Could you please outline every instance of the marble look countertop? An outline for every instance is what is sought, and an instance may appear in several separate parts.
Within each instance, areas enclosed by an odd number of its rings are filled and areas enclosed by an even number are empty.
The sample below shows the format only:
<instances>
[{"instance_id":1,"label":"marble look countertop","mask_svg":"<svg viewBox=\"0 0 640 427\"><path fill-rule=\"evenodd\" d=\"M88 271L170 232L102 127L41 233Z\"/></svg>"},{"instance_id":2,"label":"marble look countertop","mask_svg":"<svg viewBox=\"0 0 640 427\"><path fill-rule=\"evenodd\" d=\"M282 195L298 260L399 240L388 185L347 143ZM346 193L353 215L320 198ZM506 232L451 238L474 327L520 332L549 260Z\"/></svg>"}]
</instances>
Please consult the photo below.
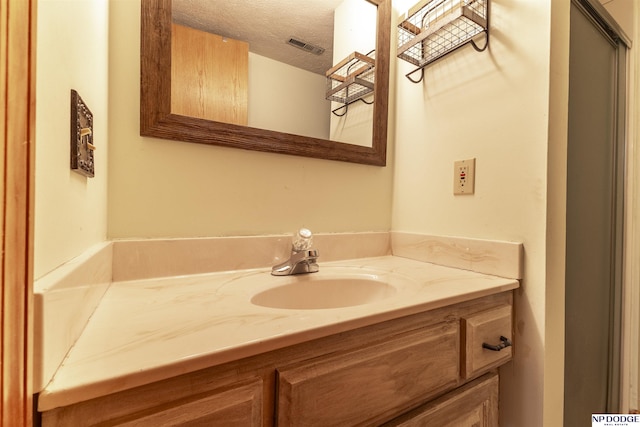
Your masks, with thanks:
<instances>
[{"instance_id":1,"label":"marble look countertop","mask_svg":"<svg viewBox=\"0 0 640 427\"><path fill-rule=\"evenodd\" d=\"M517 288L518 280L493 276L392 256L379 257L321 263L319 272L309 276L320 278L332 272L357 270L376 275L382 280L392 276L403 278L395 294L382 300L350 307L304 310L261 307L250 302L252 296L261 291L277 285L286 278L270 276L270 269L256 269L118 282L112 283L100 302L89 322L50 382L40 394L37 408L42 411L72 404L216 365L344 331ZM303 276L296 276L295 280L305 280Z\"/></svg>"}]
</instances>

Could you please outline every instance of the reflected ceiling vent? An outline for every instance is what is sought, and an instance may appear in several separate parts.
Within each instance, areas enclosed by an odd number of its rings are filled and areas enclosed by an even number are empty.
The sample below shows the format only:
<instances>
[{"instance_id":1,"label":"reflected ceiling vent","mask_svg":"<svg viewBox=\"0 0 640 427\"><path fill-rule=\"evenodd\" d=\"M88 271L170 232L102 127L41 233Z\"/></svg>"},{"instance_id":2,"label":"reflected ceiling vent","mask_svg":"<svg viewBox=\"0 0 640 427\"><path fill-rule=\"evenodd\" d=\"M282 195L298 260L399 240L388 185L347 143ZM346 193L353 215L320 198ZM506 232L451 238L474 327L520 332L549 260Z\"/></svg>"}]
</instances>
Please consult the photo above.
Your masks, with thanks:
<instances>
[{"instance_id":1,"label":"reflected ceiling vent","mask_svg":"<svg viewBox=\"0 0 640 427\"><path fill-rule=\"evenodd\" d=\"M301 40L295 37L290 37L286 43L290 45L314 54L316 55L320 55L324 53L325 49L321 47Z\"/></svg>"}]
</instances>

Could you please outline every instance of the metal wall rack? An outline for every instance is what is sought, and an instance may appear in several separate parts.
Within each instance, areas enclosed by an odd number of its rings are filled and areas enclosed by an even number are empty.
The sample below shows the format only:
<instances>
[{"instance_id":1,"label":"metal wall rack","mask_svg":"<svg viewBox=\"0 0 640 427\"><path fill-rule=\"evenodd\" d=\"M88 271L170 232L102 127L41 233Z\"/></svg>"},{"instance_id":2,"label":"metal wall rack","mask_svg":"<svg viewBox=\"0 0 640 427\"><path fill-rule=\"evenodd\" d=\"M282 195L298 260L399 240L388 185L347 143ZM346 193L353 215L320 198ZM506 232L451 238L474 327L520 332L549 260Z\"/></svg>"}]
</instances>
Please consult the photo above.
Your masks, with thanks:
<instances>
[{"instance_id":1,"label":"metal wall rack","mask_svg":"<svg viewBox=\"0 0 640 427\"><path fill-rule=\"evenodd\" d=\"M422 0L409 10L398 26L398 57L419 67L405 75L409 80L417 84L424 78L424 67L450 53L467 44L471 44L477 51L483 51L489 46L489 0ZM480 48L475 41L476 37L482 34L485 36L485 44ZM421 70L421 77L416 80L410 76Z\"/></svg>"},{"instance_id":2,"label":"metal wall rack","mask_svg":"<svg viewBox=\"0 0 640 427\"><path fill-rule=\"evenodd\" d=\"M359 100L367 104L371 104L374 102L364 100L364 97L373 92L375 81L375 51L372 51L365 55L358 52L354 52L326 72L327 83L326 99L344 104L331 112L338 116L344 116L346 113L350 104Z\"/></svg>"}]
</instances>

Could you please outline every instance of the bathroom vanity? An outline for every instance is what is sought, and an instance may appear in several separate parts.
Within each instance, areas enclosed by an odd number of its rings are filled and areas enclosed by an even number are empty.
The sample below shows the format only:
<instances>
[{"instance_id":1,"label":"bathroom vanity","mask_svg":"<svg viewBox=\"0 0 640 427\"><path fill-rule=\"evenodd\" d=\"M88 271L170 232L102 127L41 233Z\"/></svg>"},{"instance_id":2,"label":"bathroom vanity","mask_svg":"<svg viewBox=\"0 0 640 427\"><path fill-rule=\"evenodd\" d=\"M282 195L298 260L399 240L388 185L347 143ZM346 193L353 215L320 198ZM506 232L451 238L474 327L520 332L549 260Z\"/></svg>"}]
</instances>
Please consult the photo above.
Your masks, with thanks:
<instances>
[{"instance_id":1,"label":"bathroom vanity","mask_svg":"<svg viewBox=\"0 0 640 427\"><path fill-rule=\"evenodd\" d=\"M518 280L389 255L322 263L318 273L277 278L264 268L112 282L80 335L37 400L42 426L128 425L143 426L188 425L292 426L401 425L469 425L494 426L498 425L499 367L513 358L513 299ZM378 283L379 290L359 301L363 290ZM362 290L350 283L364 280ZM327 297L317 291L327 286Z\"/></svg>"},{"instance_id":2,"label":"bathroom vanity","mask_svg":"<svg viewBox=\"0 0 640 427\"><path fill-rule=\"evenodd\" d=\"M506 291L353 329L307 341L302 336L299 343L184 374L45 411L42 418L42 426L121 425L152 426L197 423L205 425L250 425L254 426L283 425L376 425L388 422L392 425L417 425L427 416L431 425L497 425L498 409L498 377L494 369L512 359L512 346L495 351L483 348L483 343L499 345L501 336L513 339L512 292Z\"/></svg>"}]
</instances>

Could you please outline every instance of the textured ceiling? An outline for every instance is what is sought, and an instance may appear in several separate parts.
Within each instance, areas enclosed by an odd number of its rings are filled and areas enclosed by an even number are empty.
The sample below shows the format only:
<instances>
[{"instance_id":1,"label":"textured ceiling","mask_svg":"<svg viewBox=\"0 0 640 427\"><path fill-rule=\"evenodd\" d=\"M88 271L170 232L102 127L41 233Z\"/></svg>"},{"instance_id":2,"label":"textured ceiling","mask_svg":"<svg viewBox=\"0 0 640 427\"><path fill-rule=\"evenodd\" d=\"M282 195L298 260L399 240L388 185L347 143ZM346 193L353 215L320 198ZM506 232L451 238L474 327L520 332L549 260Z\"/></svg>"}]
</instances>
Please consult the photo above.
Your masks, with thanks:
<instances>
[{"instance_id":1,"label":"textured ceiling","mask_svg":"<svg viewBox=\"0 0 640 427\"><path fill-rule=\"evenodd\" d=\"M173 0L173 19L176 23L231 38L248 42L250 51L260 55L323 75L333 64L333 11L343 0ZM323 55L316 55L285 43L292 37L325 48Z\"/></svg>"}]
</instances>

